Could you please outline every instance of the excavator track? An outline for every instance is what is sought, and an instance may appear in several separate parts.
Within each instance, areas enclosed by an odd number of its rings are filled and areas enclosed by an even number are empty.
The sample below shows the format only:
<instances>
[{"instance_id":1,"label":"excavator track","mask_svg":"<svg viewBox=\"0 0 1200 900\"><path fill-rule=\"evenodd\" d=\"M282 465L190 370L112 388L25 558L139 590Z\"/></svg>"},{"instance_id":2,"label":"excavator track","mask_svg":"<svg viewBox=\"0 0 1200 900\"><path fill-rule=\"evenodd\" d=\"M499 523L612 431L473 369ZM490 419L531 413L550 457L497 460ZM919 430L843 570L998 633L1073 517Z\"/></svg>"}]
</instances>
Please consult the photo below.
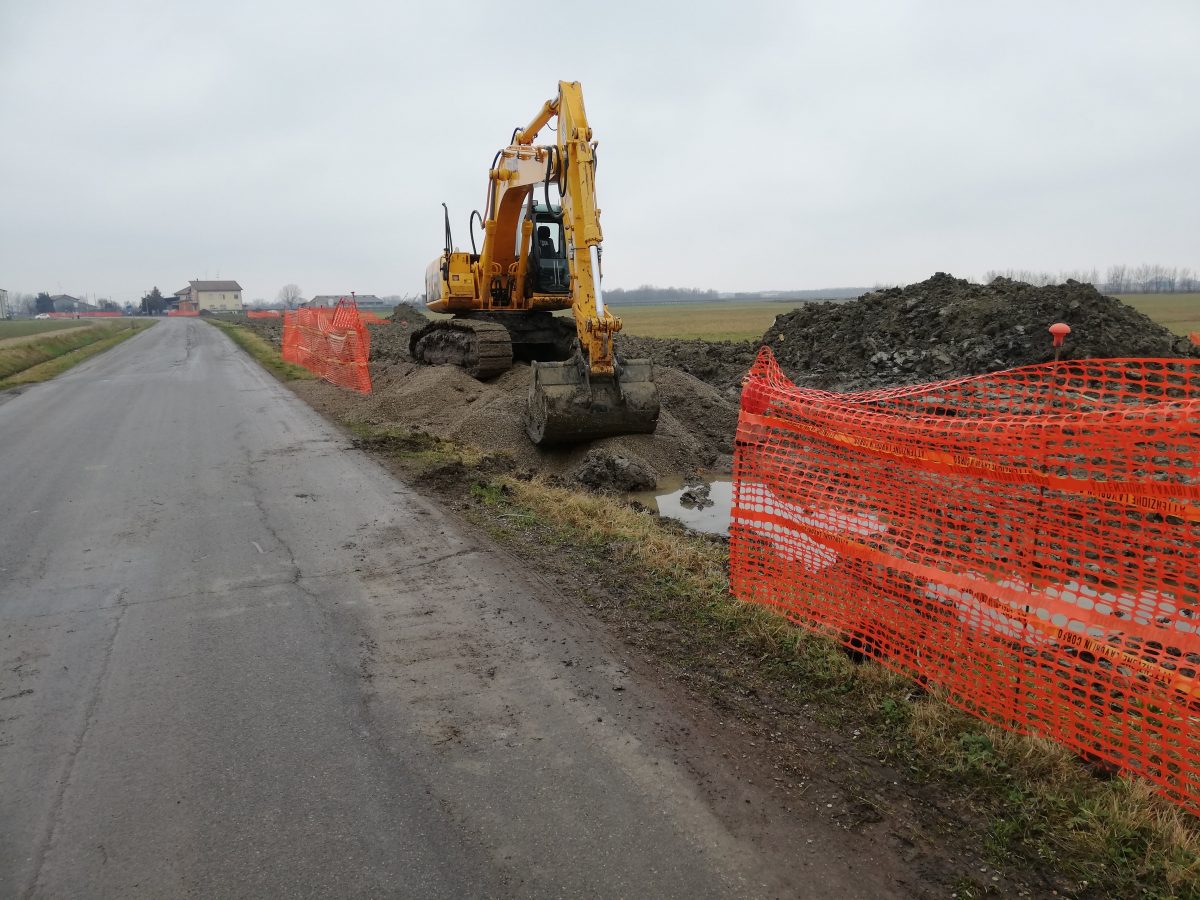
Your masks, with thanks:
<instances>
[{"instance_id":1,"label":"excavator track","mask_svg":"<svg viewBox=\"0 0 1200 900\"><path fill-rule=\"evenodd\" d=\"M410 352L415 361L430 365L457 365L476 378L486 379L507 371L512 365L513 356L511 339L508 330L502 325L492 322L461 318L455 318L432 322L416 331L410 336Z\"/></svg>"}]
</instances>

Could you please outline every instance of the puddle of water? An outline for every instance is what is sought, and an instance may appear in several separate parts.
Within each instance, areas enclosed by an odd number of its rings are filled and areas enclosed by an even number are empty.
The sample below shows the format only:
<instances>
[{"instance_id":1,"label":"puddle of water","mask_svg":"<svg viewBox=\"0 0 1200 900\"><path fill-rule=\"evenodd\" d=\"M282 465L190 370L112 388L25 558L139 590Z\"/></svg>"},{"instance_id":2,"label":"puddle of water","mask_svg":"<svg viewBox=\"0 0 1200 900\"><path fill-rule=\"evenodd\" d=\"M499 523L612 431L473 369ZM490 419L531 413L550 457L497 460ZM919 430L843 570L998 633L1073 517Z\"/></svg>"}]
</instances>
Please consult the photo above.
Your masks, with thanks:
<instances>
[{"instance_id":1,"label":"puddle of water","mask_svg":"<svg viewBox=\"0 0 1200 900\"><path fill-rule=\"evenodd\" d=\"M732 484L730 475L715 475L704 473L703 477L710 488L710 498L714 504L701 508L688 508L679 501L687 487L680 478L660 479L659 486L655 491L628 493L629 499L636 500L660 515L676 519L693 530L720 535L728 535L731 516L732 498Z\"/></svg>"}]
</instances>

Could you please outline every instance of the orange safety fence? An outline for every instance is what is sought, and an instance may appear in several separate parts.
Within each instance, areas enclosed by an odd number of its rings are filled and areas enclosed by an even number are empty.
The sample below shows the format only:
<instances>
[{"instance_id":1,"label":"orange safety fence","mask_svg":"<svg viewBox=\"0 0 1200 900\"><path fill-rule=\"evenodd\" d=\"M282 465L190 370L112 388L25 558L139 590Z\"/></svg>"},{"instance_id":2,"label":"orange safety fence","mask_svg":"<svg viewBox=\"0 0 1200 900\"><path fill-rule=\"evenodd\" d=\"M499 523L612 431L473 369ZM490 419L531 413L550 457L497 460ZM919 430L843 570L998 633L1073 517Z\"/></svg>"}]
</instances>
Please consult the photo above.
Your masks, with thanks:
<instances>
[{"instance_id":1,"label":"orange safety fence","mask_svg":"<svg viewBox=\"0 0 1200 900\"><path fill-rule=\"evenodd\" d=\"M1191 342L1196 345L1200 347L1200 332L1192 332L1188 335Z\"/></svg>"},{"instance_id":2,"label":"orange safety fence","mask_svg":"<svg viewBox=\"0 0 1200 900\"><path fill-rule=\"evenodd\" d=\"M282 314L279 310L248 310L246 314L249 319L256 319L280 318Z\"/></svg>"},{"instance_id":3,"label":"orange safety fence","mask_svg":"<svg viewBox=\"0 0 1200 900\"><path fill-rule=\"evenodd\" d=\"M303 366L331 383L364 393L372 391L368 365L370 342L369 331L362 322L355 303L352 299L341 299L335 307L304 308L286 312L284 316L282 342L283 360Z\"/></svg>"},{"instance_id":4,"label":"orange safety fence","mask_svg":"<svg viewBox=\"0 0 1200 900\"><path fill-rule=\"evenodd\" d=\"M994 725L1053 738L1087 760L1140 776L1193 813L1200 813L1200 395L1200 360L1090 360L1055 363L938 383L844 395L793 386L764 348L746 379L738 424L731 529L731 579L738 598L774 607L804 628L828 634L855 652L924 683L940 685L955 705Z\"/></svg>"},{"instance_id":5,"label":"orange safety fence","mask_svg":"<svg viewBox=\"0 0 1200 900\"><path fill-rule=\"evenodd\" d=\"M199 317L199 311L187 310L177 310L170 310L166 313L168 317Z\"/></svg>"}]
</instances>

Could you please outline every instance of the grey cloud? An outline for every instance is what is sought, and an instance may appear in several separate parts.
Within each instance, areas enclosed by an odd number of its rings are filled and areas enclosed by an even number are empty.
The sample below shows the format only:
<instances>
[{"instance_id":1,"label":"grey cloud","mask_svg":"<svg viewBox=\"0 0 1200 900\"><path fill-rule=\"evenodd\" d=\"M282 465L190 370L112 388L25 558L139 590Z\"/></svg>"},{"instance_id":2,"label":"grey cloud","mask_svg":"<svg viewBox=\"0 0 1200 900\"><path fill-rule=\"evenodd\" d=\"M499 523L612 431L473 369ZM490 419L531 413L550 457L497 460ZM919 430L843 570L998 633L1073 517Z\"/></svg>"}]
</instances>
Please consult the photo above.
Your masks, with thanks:
<instances>
[{"instance_id":1,"label":"grey cloud","mask_svg":"<svg viewBox=\"0 0 1200 900\"><path fill-rule=\"evenodd\" d=\"M1155 259L1195 267L1200 198L1194 160L1200 123L1190 109L1200 86L1200 9L1190 2L1057 4L1039 3L860 2L700 4L619 1L510 15L493 4L302 3L11 3L0 6L0 198L0 285L15 290L60 289L133 300L153 284L168 291L199 275L239 278L250 296L272 297L282 284L295 281L308 292L415 292L441 241L440 202L451 204L458 243L467 244L467 214L482 203L486 165L514 127L527 121L561 78L581 80L600 149L607 280L612 286L648 283L757 289L913 280L939 269L975 276L992 267L1062 269Z\"/></svg>"}]
</instances>

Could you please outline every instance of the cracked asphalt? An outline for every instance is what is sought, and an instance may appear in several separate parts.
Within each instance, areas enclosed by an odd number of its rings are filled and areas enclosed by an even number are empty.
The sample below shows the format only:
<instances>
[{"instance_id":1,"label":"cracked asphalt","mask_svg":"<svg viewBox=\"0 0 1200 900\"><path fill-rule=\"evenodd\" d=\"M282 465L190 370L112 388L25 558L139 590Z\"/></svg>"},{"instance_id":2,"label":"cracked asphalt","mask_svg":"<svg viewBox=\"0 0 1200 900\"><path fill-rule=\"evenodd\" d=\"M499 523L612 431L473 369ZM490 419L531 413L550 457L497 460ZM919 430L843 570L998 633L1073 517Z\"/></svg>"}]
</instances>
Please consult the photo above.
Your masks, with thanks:
<instances>
[{"instance_id":1,"label":"cracked asphalt","mask_svg":"<svg viewBox=\"0 0 1200 900\"><path fill-rule=\"evenodd\" d=\"M730 830L688 772L654 736L672 714L612 656L606 642L553 606L549 587L383 470L208 325L187 319L166 321L52 381L0 400L0 896L170 897L175 896L648 897L766 896L792 892L779 865Z\"/></svg>"}]
</instances>

